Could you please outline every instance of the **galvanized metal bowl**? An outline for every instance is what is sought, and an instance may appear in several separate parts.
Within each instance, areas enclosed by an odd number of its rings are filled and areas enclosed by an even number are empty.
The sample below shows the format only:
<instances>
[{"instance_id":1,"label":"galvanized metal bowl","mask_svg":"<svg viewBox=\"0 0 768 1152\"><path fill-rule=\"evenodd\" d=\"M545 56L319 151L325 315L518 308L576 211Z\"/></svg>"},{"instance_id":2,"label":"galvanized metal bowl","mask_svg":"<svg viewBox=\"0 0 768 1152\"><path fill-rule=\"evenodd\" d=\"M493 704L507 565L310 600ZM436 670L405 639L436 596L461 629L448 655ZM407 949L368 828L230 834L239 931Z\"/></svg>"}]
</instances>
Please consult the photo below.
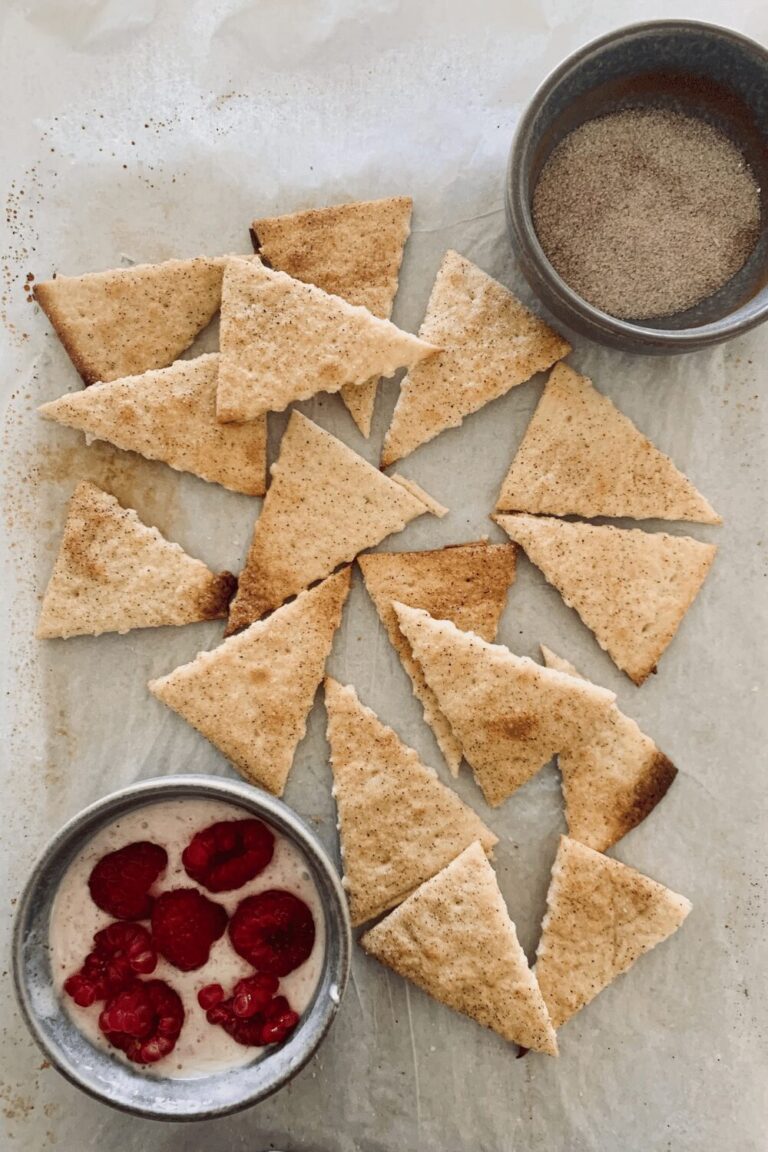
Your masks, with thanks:
<instances>
[{"instance_id":1,"label":"galvanized metal bowl","mask_svg":"<svg viewBox=\"0 0 768 1152\"><path fill-rule=\"evenodd\" d=\"M185 775L143 781L105 797L70 820L49 843L35 867L22 894L15 922L13 953L14 980L20 1006L32 1034L50 1062L76 1086L107 1104L144 1117L177 1121L218 1117L254 1105L286 1084L310 1059L330 1027L344 993L350 965L351 933L347 904L336 870L316 836L290 808L268 794L240 782L202 775ZM96 833L122 815L157 802L192 798L226 801L265 821L297 847L304 857L319 894L325 918L325 953L317 991L292 1036L278 1048L270 1049L247 1065L193 1080L161 1078L147 1073L92 1045L78 1029L57 997L52 978L48 942L51 909L61 880L72 861Z\"/></svg>"},{"instance_id":2,"label":"galvanized metal bowl","mask_svg":"<svg viewBox=\"0 0 768 1152\"><path fill-rule=\"evenodd\" d=\"M567 59L540 85L522 116L512 144L506 182L506 204L509 232L523 271L533 290L559 320L595 341L630 352L667 354L691 351L728 340L768 319L768 50L731 30L693 21L663 20L623 27L583 47ZM743 150L762 192L762 233L754 252L738 274L709 299L675 316L640 322L622 321L590 305L563 280L548 260L536 236L531 209L533 193L541 170L554 147L582 122L625 108L653 105L666 107L702 117L722 130Z\"/></svg>"}]
</instances>

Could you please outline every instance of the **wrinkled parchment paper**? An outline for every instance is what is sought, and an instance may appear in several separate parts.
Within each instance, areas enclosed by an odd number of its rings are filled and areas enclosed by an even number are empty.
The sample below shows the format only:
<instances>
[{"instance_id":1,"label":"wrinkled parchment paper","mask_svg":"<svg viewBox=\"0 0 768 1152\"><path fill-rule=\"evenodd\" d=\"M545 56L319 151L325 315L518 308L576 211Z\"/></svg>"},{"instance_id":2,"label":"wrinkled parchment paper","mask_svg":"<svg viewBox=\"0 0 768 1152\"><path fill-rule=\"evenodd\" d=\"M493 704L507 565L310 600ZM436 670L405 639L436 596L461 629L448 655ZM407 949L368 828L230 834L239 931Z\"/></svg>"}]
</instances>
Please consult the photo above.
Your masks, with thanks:
<instances>
[{"instance_id":1,"label":"wrinkled parchment paper","mask_svg":"<svg viewBox=\"0 0 768 1152\"><path fill-rule=\"evenodd\" d=\"M60 822L106 792L141 777L187 770L230 773L222 757L146 691L145 682L219 641L221 624L36 644L29 638L76 479L92 477L208 564L238 570L259 503L108 447L37 419L34 406L79 385L43 314L25 299L24 280L176 256L249 250L247 228L252 216L361 197L411 193L417 206L394 319L416 331L441 254L452 245L531 301L505 238L501 178L514 125L535 84L568 52L614 25L669 13L665 4L568 0L7 0L2 7L2 191L6 208L1 305L7 332L2 353L4 542L3 818L3 932L32 861ZM563 1030L559 1061L531 1055L519 1062L504 1041L438 1005L358 952L340 1016L320 1052L290 1087L257 1109L192 1128L127 1118L81 1095L44 1064L16 1012L8 977L2 983L2 1148L27 1152L179 1152L190 1149L308 1152L620 1152L757 1152L765 1147L766 1093L764 919L766 586L765 385L768 328L723 347L676 360L631 358L576 340L572 359L687 471L726 519L723 529L690 526L691 534L722 546L713 571L655 677L638 691L624 678L537 571L522 559L499 635L517 653L536 655L541 640L608 688L678 764L681 774L663 805L615 849L615 855L691 897L695 910L677 937L642 961ZM401 469L452 510L444 521L425 517L385 544L386 549L423 548L500 534L487 515L540 392L541 380L519 388L405 460ZM558 776L550 766L501 809L489 813L467 772L457 786L499 834L496 870L524 946L533 955L557 836L565 828ZM444 764L357 575L330 667L447 778ZM322 705L317 701L286 794L335 853L336 839ZM398 391L393 381L381 390L372 439L362 441L338 397L319 397L302 409L374 462ZM765 4L702 0L674 13L727 23L768 42ZM286 421L270 418L270 460Z\"/></svg>"}]
</instances>

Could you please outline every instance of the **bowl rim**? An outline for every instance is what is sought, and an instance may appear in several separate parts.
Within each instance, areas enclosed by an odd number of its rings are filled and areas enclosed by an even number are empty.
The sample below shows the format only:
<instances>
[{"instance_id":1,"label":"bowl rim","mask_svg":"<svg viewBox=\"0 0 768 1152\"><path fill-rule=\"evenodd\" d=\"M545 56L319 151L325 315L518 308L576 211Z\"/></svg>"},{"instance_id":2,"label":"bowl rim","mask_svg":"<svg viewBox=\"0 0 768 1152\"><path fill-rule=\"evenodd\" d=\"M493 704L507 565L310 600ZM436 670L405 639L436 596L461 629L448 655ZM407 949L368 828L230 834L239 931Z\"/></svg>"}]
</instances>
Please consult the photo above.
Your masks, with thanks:
<instances>
[{"instance_id":1,"label":"bowl rim","mask_svg":"<svg viewBox=\"0 0 768 1152\"><path fill-rule=\"evenodd\" d=\"M12 934L12 979L17 1002L28 1029L46 1058L68 1081L93 1098L120 1111L145 1118L173 1122L207 1120L229 1115L257 1104L284 1086L307 1064L326 1035L343 1000L351 964L352 933L347 899L336 869L328 853L306 822L283 801L244 782L211 775L184 773L145 779L117 790L89 804L64 823L47 842L31 870L17 903ZM131 809L159 801L195 796L229 802L262 818L303 851L314 872L321 877L325 890L318 890L327 921L325 956L318 989L326 981L325 972L330 958L333 968L328 978L338 994L310 1001L303 1024L311 1020L318 1003L320 1010L307 1045L275 1079L230 1103L209 1105L196 1111L171 1112L137 1102L115 1099L94 1086L62 1052L42 1028L27 985L24 958L25 943L40 882L62 853L93 835L125 806ZM328 925L335 926L334 949L328 948ZM191 1082L205 1083L206 1076Z\"/></svg>"},{"instance_id":2,"label":"bowl rim","mask_svg":"<svg viewBox=\"0 0 768 1152\"><path fill-rule=\"evenodd\" d=\"M505 185L508 222L524 259L535 265L536 273L564 310L577 313L588 323L593 334L603 332L608 340L620 341L628 347L643 344L668 352L692 351L713 344L721 343L754 327L768 319L768 299L760 303L749 302L730 315L703 325L680 329L659 328L619 319L589 303L561 277L549 260L538 239L524 188L526 173L519 161L522 149L528 145L533 125L543 102L563 79L596 52L624 38L656 32L696 32L708 34L714 39L728 40L742 50L762 57L768 74L768 48L735 30L705 21L672 18L634 22L615 29L585 43L571 53L545 76L527 103L514 132L508 160Z\"/></svg>"}]
</instances>

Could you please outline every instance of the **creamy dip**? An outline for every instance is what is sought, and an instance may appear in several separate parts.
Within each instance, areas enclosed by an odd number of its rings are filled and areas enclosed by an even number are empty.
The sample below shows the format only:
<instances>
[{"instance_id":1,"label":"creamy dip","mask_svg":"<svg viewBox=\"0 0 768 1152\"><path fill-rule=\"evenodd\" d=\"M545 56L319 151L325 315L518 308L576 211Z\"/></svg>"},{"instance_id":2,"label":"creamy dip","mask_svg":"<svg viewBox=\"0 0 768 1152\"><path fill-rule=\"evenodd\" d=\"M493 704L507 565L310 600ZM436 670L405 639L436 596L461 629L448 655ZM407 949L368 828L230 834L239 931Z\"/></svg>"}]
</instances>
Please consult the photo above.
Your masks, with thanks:
<instances>
[{"instance_id":1,"label":"creamy dip","mask_svg":"<svg viewBox=\"0 0 768 1152\"><path fill-rule=\"evenodd\" d=\"M65 980L81 967L87 953L92 950L94 933L112 923L114 918L94 905L88 889L88 876L99 858L134 841L149 840L161 845L168 853L168 868L152 889L153 894L175 887L196 887L209 898L223 905L230 916L245 897L273 888L284 889L303 899L313 914L316 932L312 954L298 969L281 978L279 991L300 1016L312 1000L321 973L325 947L323 910L307 864L300 850L271 827L276 840L272 860L262 873L235 891L213 894L194 882L182 867L181 854L195 833L215 822L253 817L252 812L228 803L204 799L178 799L148 805L124 815L93 838L71 864L63 878L52 908L49 930L51 967L55 988L71 1019L91 1043L129 1064L124 1054L111 1046L97 1025L104 1001L82 1009L62 990ZM182 972L159 955L156 968L148 978L164 980L182 997L186 1017L174 1050L152 1065L131 1065L157 1077L189 1079L202 1077L255 1061L266 1049L241 1046L220 1027L210 1025L197 1001L197 991L207 984L220 983L228 996L237 980L253 974L253 968L233 950L227 933L212 945L208 962L196 971Z\"/></svg>"}]
</instances>

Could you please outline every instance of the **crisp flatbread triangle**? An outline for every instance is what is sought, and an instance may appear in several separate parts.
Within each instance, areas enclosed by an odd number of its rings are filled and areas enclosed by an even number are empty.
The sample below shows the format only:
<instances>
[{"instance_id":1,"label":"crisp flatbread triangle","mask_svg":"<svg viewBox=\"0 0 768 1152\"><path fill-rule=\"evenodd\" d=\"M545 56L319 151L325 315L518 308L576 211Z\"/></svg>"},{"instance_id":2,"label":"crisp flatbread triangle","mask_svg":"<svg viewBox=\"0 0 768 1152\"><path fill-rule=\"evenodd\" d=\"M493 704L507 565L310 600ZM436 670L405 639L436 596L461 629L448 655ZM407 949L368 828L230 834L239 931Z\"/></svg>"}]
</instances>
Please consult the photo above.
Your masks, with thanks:
<instances>
[{"instance_id":1,"label":"crisp flatbread triangle","mask_svg":"<svg viewBox=\"0 0 768 1152\"><path fill-rule=\"evenodd\" d=\"M169 367L94 385L88 389L70 393L40 407L38 411L46 418L85 432L87 439L105 440L124 450L135 451L148 458L162 461L177 470L191 473L231 490L249 495L263 495L266 487L266 417L243 424L221 424L216 417L216 397L219 355L210 353L191 360L179 360Z\"/></svg>"},{"instance_id":2,"label":"crisp flatbread triangle","mask_svg":"<svg viewBox=\"0 0 768 1152\"><path fill-rule=\"evenodd\" d=\"M557 758L562 775L567 822L570 836L598 851L605 851L645 819L665 795L676 776L677 769L651 739L642 732L637 724L615 706L607 712L603 725L595 730L587 744L562 751ZM573 666L541 645L546 666L584 680Z\"/></svg>"},{"instance_id":3,"label":"crisp flatbread triangle","mask_svg":"<svg viewBox=\"0 0 768 1152\"><path fill-rule=\"evenodd\" d=\"M528 965L492 869L480 844L474 843L432 879L425 882L409 898L363 936L360 943L367 952L442 1003L500 1034L505 1040L552 1055L557 1055L557 1039L535 978Z\"/></svg>"},{"instance_id":4,"label":"crisp flatbread triangle","mask_svg":"<svg viewBox=\"0 0 768 1152\"><path fill-rule=\"evenodd\" d=\"M588 518L600 516L697 521L712 524L722 523L720 517L684 474L635 427L589 380L564 364L555 365L501 490L496 511L518 511L559 516L575 514Z\"/></svg>"},{"instance_id":5,"label":"crisp flatbread triangle","mask_svg":"<svg viewBox=\"0 0 768 1152\"><path fill-rule=\"evenodd\" d=\"M353 925L359 925L395 906L477 839L489 854L498 838L483 824L478 815L438 778L434 770L424 765L414 750L404 744L393 730L383 724L372 710L362 705L353 688L328 678L325 683L325 700L328 717L327 737L330 745L344 872L344 886L348 894Z\"/></svg>"},{"instance_id":6,"label":"crisp flatbread triangle","mask_svg":"<svg viewBox=\"0 0 768 1152\"><path fill-rule=\"evenodd\" d=\"M304 735L308 718L350 587L350 568L346 568L276 611L268 619L227 640L211 651L200 653L195 660L148 684L151 691L222 751L245 779L277 795L282 795L298 744Z\"/></svg>"},{"instance_id":7,"label":"crisp flatbread triangle","mask_svg":"<svg viewBox=\"0 0 768 1152\"><path fill-rule=\"evenodd\" d=\"M489 643L470 632L463 632L449 621L433 619L427 612L394 602L398 623L471 767L488 803L495 806L503 802L557 753L587 741L615 699L614 694L596 686L544 668L529 659L515 656L508 649Z\"/></svg>"},{"instance_id":8,"label":"crisp flatbread triangle","mask_svg":"<svg viewBox=\"0 0 768 1152\"><path fill-rule=\"evenodd\" d=\"M352 561L360 551L378 544L385 536L403 529L413 518L433 510L422 500L371 465L336 438L294 410L282 440L279 459L271 466L272 480L264 502L230 614L229 632L236 631L267 613L310 584L330 574L338 565Z\"/></svg>"},{"instance_id":9,"label":"crisp flatbread triangle","mask_svg":"<svg viewBox=\"0 0 768 1152\"><path fill-rule=\"evenodd\" d=\"M435 618L451 620L458 628L474 632L490 642L494 639L508 590L515 579L515 546L497 545L482 541L430 551L403 553L371 553L358 558L366 586L379 615L412 683L414 693L423 705L425 720L430 726L453 775L457 777L462 757L461 748L398 624L392 601L396 600L409 606L422 608Z\"/></svg>"},{"instance_id":10,"label":"crisp flatbread triangle","mask_svg":"<svg viewBox=\"0 0 768 1152\"><path fill-rule=\"evenodd\" d=\"M254 220L251 229L255 249L269 265L299 280L314 284L326 292L343 298L351 304L365 307L375 316L385 319L390 317L397 289L404 248L410 232L412 201L410 197L394 197L371 201L347 203ZM361 384L341 388L341 396L363 435L369 436L375 402L378 377Z\"/></svg>"},{"instance_id":11,"label":"crisp flatbread triangle","mask_svg":"<svg viewBox=\"0 0 768 1152\"><path fill-rule=\"evenodd\" d=\"M601 646L637 685L642 684L655 667L697 594L714 559L717 547L688 537L579 523L522 514L493 516L497 523L520 545L550 583L557 588L567 605L575 609Z\"/></svg>"},{"instance_id":12,"label":"crisp flatbread triangle","mask_svg":"<svg viewBox=\"0 0 768 1152\"><path fill-rule=\"evenodd\" d=\"M385 468L448 428L460 425L464 418L570 353L570 345L544 322L534 315L506 288L454 251L448 251L438 272L420 331L421 338L443 350L410 370L402 382L400 394L383 447L381 465Z\"/></svg>"},{"instance_id":13,"label":"crisp flatbread triangle","mask_svg":"<svg viewBox=\"0 0 768 1152\"><path fill-rule=\"evenodd\" d=\"M278 271L268 269L259 260L232 259L227 262L222 289L219 378L217 416L222 421L253 419L270 411L282 411L293 401L306 399L321 391L337 392L345 385L361 386L375 376L391 376L399 367L410 367L436 352L435 347L337 296Z\"/></svg>"},{"instance_id":14,"label":"crisp flatbread triangle","mask_svg":"<svg viewBox=\"0 0 768 1152\"><path fill-rule=\"evenodd\" d=\"M124 633L136 628L176 625L224 617L235 585L235 578L226 571L216 576L202 562L187 555L178 544L166 540L157 529L144 525L134 510L121 507L116 498L89 482L80 482L72 496L57 558L45 593L36 632L38 638L66 637L114 632Z\"/></svg>"},{"instance_id":15,"label":"crisp flatbread triangle","mask_svg":"<svg viewBox=\"0 0 768 1152\"><path fill-rule=\"evenodd\" d=\"M637 871L567 837L562 837L553 869L535 967L535 974L555 1028L560 1027L618 976L630 968L639 957L676 932L691 910L691 902Z\"/></svg>"},{"instance_id":16,"label":"crisp flatbread triangle","mask_svg":"<svg viewBox=\"0 0 768 1152\"><path fill-rule=\"evenodd\" d=\"M74 277L61 277L34 285L34 297L46 313L84 382L109 381L170 365L190 345L219 309L225 258L200 257L134 266Z\"/></svg>"}]
</instances>

